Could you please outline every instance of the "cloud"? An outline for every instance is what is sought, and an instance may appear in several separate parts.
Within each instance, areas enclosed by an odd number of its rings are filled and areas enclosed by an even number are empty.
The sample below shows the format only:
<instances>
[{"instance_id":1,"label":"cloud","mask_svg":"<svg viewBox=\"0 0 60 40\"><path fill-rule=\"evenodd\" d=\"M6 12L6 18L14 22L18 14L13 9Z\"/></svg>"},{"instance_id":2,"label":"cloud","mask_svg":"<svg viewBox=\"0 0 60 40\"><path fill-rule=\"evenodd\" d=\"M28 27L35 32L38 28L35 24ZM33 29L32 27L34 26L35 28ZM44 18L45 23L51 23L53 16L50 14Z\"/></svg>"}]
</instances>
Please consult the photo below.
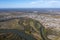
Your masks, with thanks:
<instances>
[{"instance_id":1,"label":"cloud","mask_svg":"<svg viewBox=\"0 0 60 40\"><path fill-rule=\"evenodd\" d=\"M42 8L47 7L52 7L52 8L56 7L60 7L59 3L60 5L60 1L58 0L59 1L55 0L48 0L50 1L46 0L37 0L29 3L32 7L44 7Z\"/></svg>"}]
</instances>

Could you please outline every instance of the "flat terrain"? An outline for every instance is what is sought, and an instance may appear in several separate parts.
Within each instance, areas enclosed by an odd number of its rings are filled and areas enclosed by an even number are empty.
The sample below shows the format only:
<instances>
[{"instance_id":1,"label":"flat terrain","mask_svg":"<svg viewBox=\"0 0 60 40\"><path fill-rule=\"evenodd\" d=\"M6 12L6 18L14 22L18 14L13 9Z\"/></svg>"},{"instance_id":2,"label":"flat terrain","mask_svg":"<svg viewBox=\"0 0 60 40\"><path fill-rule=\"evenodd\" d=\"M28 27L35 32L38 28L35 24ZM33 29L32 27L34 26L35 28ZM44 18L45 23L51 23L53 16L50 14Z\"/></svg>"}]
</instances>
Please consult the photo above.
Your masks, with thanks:
<instances>
[{"instance_id":1,"label":"flat terrain","mask_svg":"<svg viewBox=\"0 0 60 40\"><path fill-rule=\"evenodd\" d=\"M19 12L18 13L17 12L16 13L2 13L0 14L0 18L12 18L12 17L14 18L17 17L18 18L18 17L28 17L39 21L46 29L47 30L47 35L49 35L47 36L49 39L51 39L51 40L60 40L60 15L52 15L52 14L35 14L35 13L33 13L31 14L31 13L26 13L27 14ZM11 23L11 24L14 24L14 23ZM17 21L15 20L17 22L18 20ZM6 25L7 25L8 23ZM16 13L17 13L17 14ZM12 21L11 22L12 22ZM14 21L13 21L14 22ZM1 24L2 24L2 23ZM11 25L10 26L11 26ZM16 25L17 26L17 25ZM22 28L23 29L23 28Z\"/></svg>"}]
</instances>

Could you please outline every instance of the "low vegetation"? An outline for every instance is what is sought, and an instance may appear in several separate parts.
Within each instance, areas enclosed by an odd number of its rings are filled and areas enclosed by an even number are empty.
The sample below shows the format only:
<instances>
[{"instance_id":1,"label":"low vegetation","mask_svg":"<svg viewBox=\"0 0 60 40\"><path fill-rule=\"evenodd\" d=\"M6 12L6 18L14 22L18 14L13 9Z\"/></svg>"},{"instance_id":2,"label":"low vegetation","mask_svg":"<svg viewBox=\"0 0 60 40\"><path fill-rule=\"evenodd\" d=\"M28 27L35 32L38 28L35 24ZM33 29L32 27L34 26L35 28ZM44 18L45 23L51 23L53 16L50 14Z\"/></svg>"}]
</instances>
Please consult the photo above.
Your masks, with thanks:
<instances>
[{"instance_id":1,"label":"low vegetation","mask_svg":"<svg viewBox=\"0 0 60 40\"><path fill-rule=\"evenodd\" d=\"M7 19L5 20L4 18L5 21L0 22L0 29L9 29L7 30L12 29L10 30L15 29L21 31L22 31L28 35L32 35L34 39L35 40L35 39L38 40L49 40L47 37L45 29L40 22L31 18L24 17L21 17L17 18L9 18L12 20ZM24 37L21 38L24 38L25 37L25 35L23 35ZM28 38L30 36L26 36ZM30 40L30 38L28 39ZM0 19L0 21L1 21L1 20ZM6 22L6 20L7 20L7 21ZM40 36L37 36L38 35ZM3 39L4 39L4 38L3 37ZM31 38L31 40L32 40L32 39Z\"/></svg>"}]
</instances>

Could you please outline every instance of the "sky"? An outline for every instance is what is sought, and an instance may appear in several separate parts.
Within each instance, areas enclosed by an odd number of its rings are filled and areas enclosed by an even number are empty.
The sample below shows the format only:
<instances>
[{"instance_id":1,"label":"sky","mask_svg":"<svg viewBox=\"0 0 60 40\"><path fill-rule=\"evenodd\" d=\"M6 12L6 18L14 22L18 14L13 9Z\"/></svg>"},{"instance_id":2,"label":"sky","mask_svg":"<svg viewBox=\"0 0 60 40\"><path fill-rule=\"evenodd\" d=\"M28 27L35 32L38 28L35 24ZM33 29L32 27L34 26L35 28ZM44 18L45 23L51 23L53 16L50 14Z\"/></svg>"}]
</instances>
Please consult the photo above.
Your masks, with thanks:
<instances>
[{"instance_id":1,"label":"sky","mask_svg":"<svg viewBox=\"0 0 60 40\"><path fill-rule=\"evenodd\" d=\"M60 0L0 0L0 8L60 8Z\"/></svg>"}]
</instances>

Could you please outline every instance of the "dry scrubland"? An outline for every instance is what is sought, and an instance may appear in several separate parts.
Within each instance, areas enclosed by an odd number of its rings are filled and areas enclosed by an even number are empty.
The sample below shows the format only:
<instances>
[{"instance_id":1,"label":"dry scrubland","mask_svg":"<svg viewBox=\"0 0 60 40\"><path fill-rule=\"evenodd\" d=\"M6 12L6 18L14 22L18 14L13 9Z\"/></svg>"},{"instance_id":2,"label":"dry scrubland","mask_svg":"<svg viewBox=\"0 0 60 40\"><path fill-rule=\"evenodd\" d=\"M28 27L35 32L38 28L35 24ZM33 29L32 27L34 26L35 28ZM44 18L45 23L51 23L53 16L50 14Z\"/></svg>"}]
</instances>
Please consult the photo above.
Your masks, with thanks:
<instances>
[{"instance_id":1,"label":"dry scrubland","mask_svg":"<svg viewBox=\"0 0 60 40\"><path fill-rule=\"evenodd\" d=\"M39 22L43 24L43 25L47 30L47 34L48 36L47 37L52 40L60 40L60 15L56 15L44 14L36 15L38 14L34 15L30 15L29 17L30 17L39 21L41 21Z\"/></svg>"},{"instance_id":2,"label":"dry scrubland","mask_svg":"<svg viewBox=\"0 0 60 40\"><path fill-rule=\"evenodd\" d=\"M60 40L60 15L56 15L46 14L22 14L20 15L21 14L17 15L13 14L15 15L9 14L7 15L5 14L5 17L4 14L3 16L0 16L3 17L4 15L4 17L10 18L13 17L22 17L20 16L25 17L29 17L39 21L42 25L43 23L44 28L45 27L47 31L47 37L52 40ZM13 23L15 26L14 22L13 20ZM18 21L17 19L16 23ZM7 22L6 26L8 24ZM9 15L9 16L8 17L8 15ZM10 23L10 22L9 21L9 23ZM12 24L12 23L11 22L11 24ZM16 24L16 26L17 26L17 25ZM14 28L14 27L13 26L13 28Z\"/></svg>"}]
</instances>

